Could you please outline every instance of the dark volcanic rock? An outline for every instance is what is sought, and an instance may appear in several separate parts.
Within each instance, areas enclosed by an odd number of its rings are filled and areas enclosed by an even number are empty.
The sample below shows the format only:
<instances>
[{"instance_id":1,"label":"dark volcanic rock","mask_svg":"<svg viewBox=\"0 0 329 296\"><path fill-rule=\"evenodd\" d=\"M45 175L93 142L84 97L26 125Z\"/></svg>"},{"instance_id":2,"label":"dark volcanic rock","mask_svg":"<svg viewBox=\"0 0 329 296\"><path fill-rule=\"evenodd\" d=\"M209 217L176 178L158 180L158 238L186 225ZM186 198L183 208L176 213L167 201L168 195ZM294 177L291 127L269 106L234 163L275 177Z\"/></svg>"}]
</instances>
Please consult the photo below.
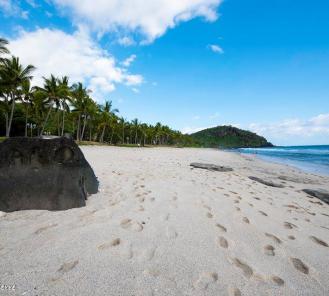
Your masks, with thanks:
<instances>
[{"instance_id":1,"label":"dark volcanic rock","mask_svg":"<svg viewBox=\"0 0 329 296\"><path fill-rule=\"evenodd\" d=\"M325 190L321 189L303 189L302 191L311 196L315 197L328 204L329 204L329 192Z\"/></svg>"},{"instance_id":2,"label":"dark volcanic rock","mask_svg":"<svg viewBox=\"0 0 329 296\"><path fill-rule=\"evenodd\" d=\"M249 180L250 179L254 181L258 182L267 186L279 188L283 188L285 187L281 184L278 184L273 182L269 180L265 180L257 177L251 176L249 176Z\"/></svg>"},{"instance_id":3,"label":"dark volcanic rock","mask_svg":"<svg viewBox=\"0 0 329 296\"><path fill-rule=\"evenodd\" d=\"M35 138L9 138L0 144L0 211L10 212L12 211L32 209L61 210L85 206L85 201L88 195L98 192L98 181L92 169L77 145L72 139L62 138L47 139Z\"/></svg>"},{"instance_id":4,"label":"dark volcanic rock","mask_svg":"<svg viewBox=\"0 0 329 296\"><path fill-rule=\"evenodd\" d=\"M229 167L220 166L212 164L196 163L192 163L189 165L195 168L206 169L211 171L215 171L224 172L233 171L233 169Z\"/></svg>"}]
</instances>

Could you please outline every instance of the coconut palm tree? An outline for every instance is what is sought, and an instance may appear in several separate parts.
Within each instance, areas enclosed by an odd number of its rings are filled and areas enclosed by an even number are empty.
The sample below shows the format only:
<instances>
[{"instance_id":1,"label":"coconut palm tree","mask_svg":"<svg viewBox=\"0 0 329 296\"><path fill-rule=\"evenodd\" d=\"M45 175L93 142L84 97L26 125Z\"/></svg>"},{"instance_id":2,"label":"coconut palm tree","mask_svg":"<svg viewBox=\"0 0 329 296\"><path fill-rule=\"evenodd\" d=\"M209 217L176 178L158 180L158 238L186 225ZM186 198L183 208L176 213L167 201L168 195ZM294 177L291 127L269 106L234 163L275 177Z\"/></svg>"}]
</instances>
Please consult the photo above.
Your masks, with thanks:
<instances>
[{"instance_id":1,"label":"coconut palm tree","mask_svg":"<svg viewBox=\"0 0 329 296\"><path fill-rule=\"evenodd\" d=\"M73 112L77 114L77 123L76 140L79 141L81 140L81 120L84 114L85 112L86 114L88 95L88 91L83 85L80 81L79 83L75 84L71 87L71 95L72 99L71 103L73 107L72 113Z\"/></svg>"},{"instance_id":2,"label":"coconut palm tree","mask_svg":"<svg viewBox=\"0 0 329 296\"><path fill-rule=\"evenodd\" d=\"M100 142L104 142L104 137L107 126L108 128L111 124L111 120L114 115L120 111L117 109L112 109L112 101L106 101L105 104L100 106L101 118L100 127L102 128L102 132L100 138Z\"/></svg>"},{"instance_id":3,"label":"coconut palm tree","mask_svg":"<svg viewBox=\"0 0 329 296\"><path fill-rule=\"evenodd\" d=\"M0 85L2 96L4 99L5 110L6 132L6 137L10 137L10 134L15 106L15 103L18 98L21 91L22 85L25 81L31 80L33 76L31 74L35 68L34 66L30 65L24 67L20 62L18 57L13 56L10 58L6 58L1 60L0 75Z\"/></svg>"},{"instance_id":4,"label":"coconut palm tree","mask_svg":"<svg viewBox=\"0 0 329 296\"><path fill-rule=\"evenodd\" d=\"M119 122L122 127L122 144L126 143L125 142L125 135L126 119L124 117L120 117L119 120Z\"/></svg>"},{"instance_id":5,"label":"coconut palm tree","mask_svg":"<svg viewBox=\"0 0 329 296\"><path fill-rule=\"evenodd\" d=\"M60 107L62 115L61 131L60 134L62 136L64 135L65 125L65 114L70 112L69 104L71 101L71 94L69 84L68 82L69 80L67 76L65 76L60 79L58 79L58 83L60 91L59 90L60 98Z\"/></svg>"},{"instance_id":6,"label":"coconut palm tree","mask_svg":"<svg viewBox=\"0 0 329 296\"><path fill-rule=\"evenodd\" d=\"M84 107L82 111L83 121L83 126L82 131L80 137L81 140L83 140L85 132L85 131L88 121L90 121L94 116L97 112L97 106L95 102L88 96L85 99L84 103Z\"/></svg>"},{"instance_id":7,"label":"coconut palm tree","mask_svg":"<svg viewBox=\"0 0 329 296\"><path fill-rule=\"evenodd\" d=\"M135 131L135 144L137 144L138 140L138 136L139 124L140 124L137 118L136 118L131 121L133 122L131 122L133 127Z\"/></svg>"},{"instance_id":8,"label":"coconut palm tree","mask_svg":"<svg viewBox=\"0 0 329 296\"><path fill-rule=\"evenodd\" d=\"M22 103L24 108L25 118L25 137L27 137L28 127L28 119L30 111L31 108L33 103L33 99L34 93L31 87L31 83L30 80L26 80L22 83L20 99Z\"/></svg>"},{"instance_id":9,"label":"coconut palm tree","mask_svg":"<svg viewBox=\"0 0 329 296\"><path fill-rule=\"evenodd\" d=\"M0 55L2 55L3 54L8 54L9 52L8 47L7 49L8 41L6 39L2 38L0 38ZM4 61L3 60L1 57L1 56L0 57L0 62Z\"/></svg>"},{"instance_id":10,"label":"coconut palm tree","mask_svg":"<svg viewBox=\"0 0 329 296\"><path fill-rule=\"evenodd\" d=\"M61 101L63 96L63 92L59 82L58 78L51 74L50 78L47 78L43 77L44 81L44 86L42 87L35 87L35 89L39 96L43 97L43 102L46 107L48 110L40 132L41 137L45 129L49 119L49 117L54 107L54 105L57 110L59 109L61 105Z\"/></svg>"}]
</instances>

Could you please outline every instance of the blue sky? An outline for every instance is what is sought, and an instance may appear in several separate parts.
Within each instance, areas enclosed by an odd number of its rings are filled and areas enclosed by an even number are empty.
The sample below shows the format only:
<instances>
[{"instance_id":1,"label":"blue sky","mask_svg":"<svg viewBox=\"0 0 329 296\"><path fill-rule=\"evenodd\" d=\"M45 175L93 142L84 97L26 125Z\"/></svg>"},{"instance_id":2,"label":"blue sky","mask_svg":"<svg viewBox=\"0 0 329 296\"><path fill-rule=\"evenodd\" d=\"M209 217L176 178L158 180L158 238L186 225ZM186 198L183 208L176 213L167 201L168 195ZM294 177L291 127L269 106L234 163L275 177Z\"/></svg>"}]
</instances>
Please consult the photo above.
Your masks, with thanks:
<instances>
[{"instance_id":1,"label":"blue sky","mask_svg":"<svg viewBox=\"0 0 329 296\"><path fill-rule=\"evenodd\" d=\"M257 132L278 145L309 144L329 144L329 2L325 0L310 1L280 0L273 1L255 0L180 0L128 0L124 2L118 0L100 1L76 0L18 1L0 0L0 34L10 40L12 53L21 57L23 63L32 63L38 67L34 83L40 83L43 74L69 75L72 82L82 80L93 90L93 96L100 102L110 98L125 118L132 119L136 117L145 122L152 123L159 121L183 132L191 132L204 128L224 124L230 124Z\"/></svg>"}]
</instances>

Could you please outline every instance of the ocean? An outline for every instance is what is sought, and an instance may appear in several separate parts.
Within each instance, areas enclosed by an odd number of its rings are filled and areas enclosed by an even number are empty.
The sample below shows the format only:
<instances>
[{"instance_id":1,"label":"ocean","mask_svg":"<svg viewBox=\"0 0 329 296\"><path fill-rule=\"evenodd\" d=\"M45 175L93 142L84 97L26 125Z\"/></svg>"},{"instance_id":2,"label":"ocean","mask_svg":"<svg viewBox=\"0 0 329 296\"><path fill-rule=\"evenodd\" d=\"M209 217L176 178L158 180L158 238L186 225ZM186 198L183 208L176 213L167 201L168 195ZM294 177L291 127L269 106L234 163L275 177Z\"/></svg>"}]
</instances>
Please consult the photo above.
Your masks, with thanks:
<instances>
[{"instance_id":1,"label":"ocean","mask_svg":"<svg viewBox=\"0 0 329 296\"><path fill-rule=\"evenodd\" d=\"M265 160L281 163L297 167L305 171L317 174L325 175L329 175L329 145L319 145L317 146L288 146L284 147L262 148L245 148L235 149L244 154L252 154L257 156Z\"/></svg>"}]
</instances>

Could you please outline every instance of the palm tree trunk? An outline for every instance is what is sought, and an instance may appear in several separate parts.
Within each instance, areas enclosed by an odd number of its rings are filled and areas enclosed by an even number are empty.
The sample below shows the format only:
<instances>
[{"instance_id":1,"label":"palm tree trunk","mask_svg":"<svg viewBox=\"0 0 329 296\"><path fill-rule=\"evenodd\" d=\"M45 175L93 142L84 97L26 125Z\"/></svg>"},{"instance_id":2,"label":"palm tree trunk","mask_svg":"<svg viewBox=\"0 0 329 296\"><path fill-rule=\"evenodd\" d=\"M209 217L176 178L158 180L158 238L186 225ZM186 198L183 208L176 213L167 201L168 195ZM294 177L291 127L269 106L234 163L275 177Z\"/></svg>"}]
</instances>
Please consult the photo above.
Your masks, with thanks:
<instances>
[{"instance_id":1,"label":"palm tree trunk","mask_svg":"<svg viewBox=\"0 0 329 296\"><path fill-rule=\"evenodd\" d=\"M114 126L111 131L110 144L112 144L112 142L114 131Z\"/></svg>"},{"instance_id":2,"label":"palm tree trunk","mask_svg":"<svg viewBox=\"0 0 329 296\"><path fill-rule=\"evenodd\" d=\"M57 113L57 133L59 137L61 133L60 128L60 123L61 125L60 118L60 114L58 110Z\"/></svg>"},{"instance_id":3,"label":"palm tree trunk","mask_svg":"<svg viewBox=\"0 0 329 296\"><path fill-rule=\"evenodd\" d=\"M104 125L101 135L100 140L101 143L105 142L104 141L104 137L106 126Z\"/></svg>"},{"instance_id":4,"label":"palm tree trunk","mask_svg":"<svg viewBox=\"0 0 329 296\"><path fill-rule=\"evenodd\" d=\"M79 140L80 132L81 118L81 114L79 114L77 127L76 140L79 141L80 139Z\"/></svg>"},{"instance_id":5,"label":"palm tree trunk","mask_svg":"<svg viewBox=\"0 0 329 296\"><path fill-rule=\"evenodd\" d=\"M62 127L61 136L65 135L64 134L65 126L65 111L63 108L62 121Z\"/></svg>"},{"instance_id":6,"label":"palm tree trunk","mask_svg":"<svg viewBox=\"0 0 329 296\"><path fill-rule=\"evenodd\" d=\"M10 133L13 117L15 105L15 102L14 95L11 95L12 99L12 103L10 115L8 124L8 128L6 132L6 137L9 137L10 135Z\"/></svg>"},{"instance_id":7,"label":"palm tree trunk","mask_svg":"<svg viewBox=\"0 0 329 296\"><path fill-rule=\"evenodd\" d=\"M122 143L124 144L125 143L124 134L124 126L123 124L122 137Z\"/></svg>"},{"instance_id":8,"label":"palm tree trunk","mask_svg":"<svg viewBox=\"0 0 329 296\"><path fill-rule=\"evenodd\" d=\"M6 112L5 115L5 120L6 132L6 136L8 132L8 112Z\"/></svg>"},{"instance_id":9,"label":"palm tree trunk","mask_svg":"<svg viewBox=\"0 0 329 296\"><path fill-rule=\"evenodd\" d=\"M25 114L25 137L29 136L28 135L28 129L27 125L28 117L28 109L27 107Z\"/></svg>"},{"instance_id":10,"label":"palm tree trunk","mask_svg":"<svg viewBox=\"0 0 329 296\"><path fill-rule=\"evenodd\" d=\"M84 120L83 127L80 139L83 140L85 131L86 124L87 118L87 117L85 114Z\"/></svg>"},{"instance_id":11,"label":"palm tree trunk","mask_svg":"<svg viewBox=\"0 0 329 296\"><path fill-rule=\"evenodd\" d=\"M137 144L137 131L136 129L135 136L135 144Z\"/></svg>"},{"instance_id":12,"label":"palm tree trunk","mask_svg":"<svg viewBox=\"0 0 329 296\"><path fill-rule=\"evenodd\" d=\"M49 110L48 110L46 118L44 123L41 129L39 136L42 136L43 133L49 118L52 108L53 107L49 107Z\"/></svg>"}]
</instances>

